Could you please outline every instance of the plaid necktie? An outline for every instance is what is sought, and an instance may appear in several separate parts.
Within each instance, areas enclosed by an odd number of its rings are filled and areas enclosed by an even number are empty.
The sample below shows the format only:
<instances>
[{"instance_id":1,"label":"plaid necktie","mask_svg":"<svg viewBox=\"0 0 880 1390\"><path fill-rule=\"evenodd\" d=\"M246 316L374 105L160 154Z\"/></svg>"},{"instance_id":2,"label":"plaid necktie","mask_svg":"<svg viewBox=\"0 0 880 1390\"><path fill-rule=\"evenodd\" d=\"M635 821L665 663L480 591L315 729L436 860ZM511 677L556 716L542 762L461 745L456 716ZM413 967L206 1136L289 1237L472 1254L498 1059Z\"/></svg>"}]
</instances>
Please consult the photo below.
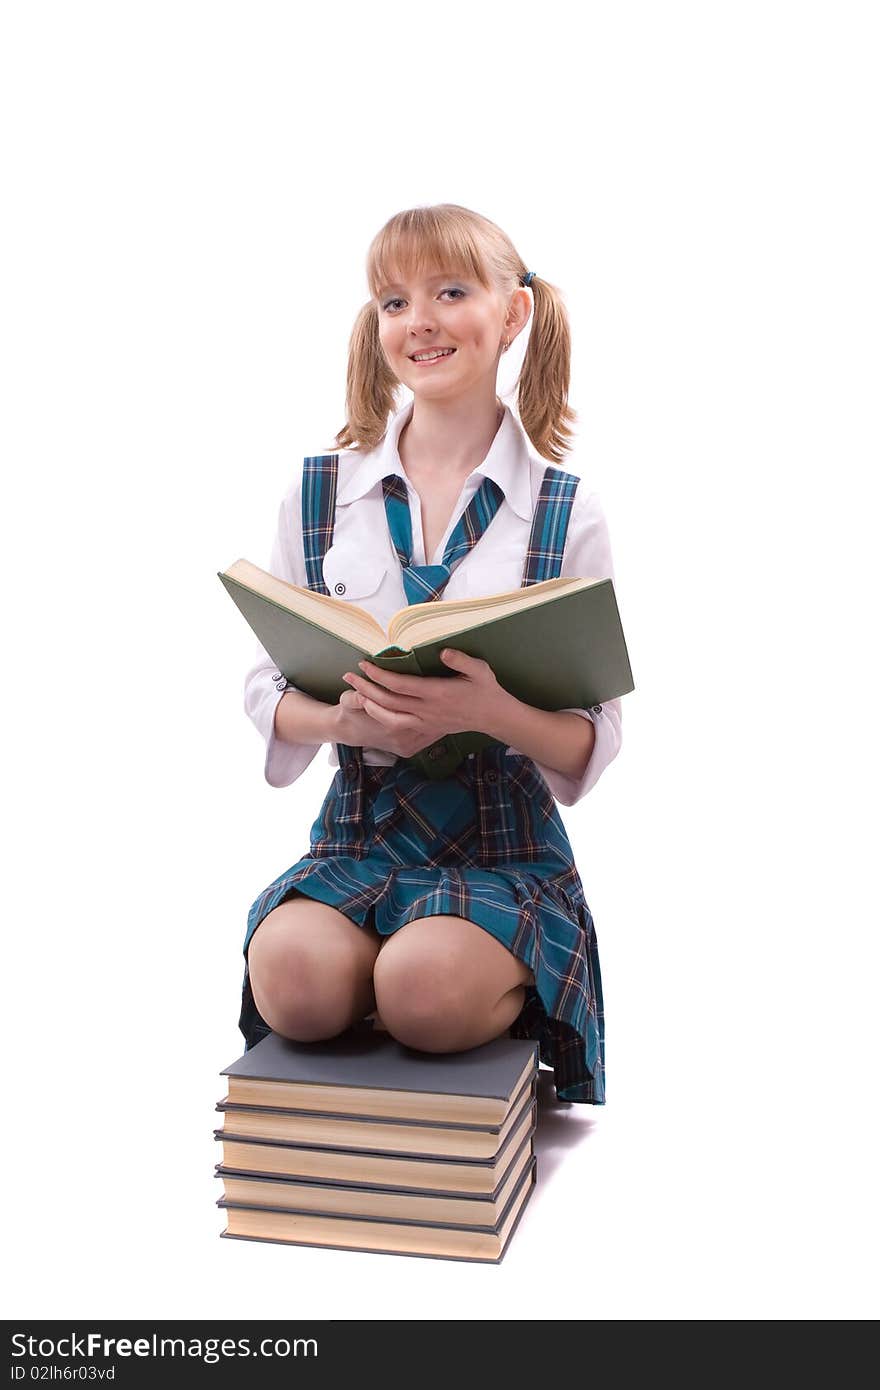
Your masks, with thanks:
<instances>
[{"instance_id":1,"label":"plaid necktie","mask_svg":"<svg viewBox=\"0 0 880 1390\"><path fill-rule=\"evenodd\" d=\"M454 528L445 547L442 564L416 566L411 563L413 546L411 516L406 484L397 473L383 479L384 502L391 538L402 567L404 588L408 604L432 601L439 598L455 567L481 538L504 499L503 489L492 479L486 477Z\"/></svg>"}]
</instances>

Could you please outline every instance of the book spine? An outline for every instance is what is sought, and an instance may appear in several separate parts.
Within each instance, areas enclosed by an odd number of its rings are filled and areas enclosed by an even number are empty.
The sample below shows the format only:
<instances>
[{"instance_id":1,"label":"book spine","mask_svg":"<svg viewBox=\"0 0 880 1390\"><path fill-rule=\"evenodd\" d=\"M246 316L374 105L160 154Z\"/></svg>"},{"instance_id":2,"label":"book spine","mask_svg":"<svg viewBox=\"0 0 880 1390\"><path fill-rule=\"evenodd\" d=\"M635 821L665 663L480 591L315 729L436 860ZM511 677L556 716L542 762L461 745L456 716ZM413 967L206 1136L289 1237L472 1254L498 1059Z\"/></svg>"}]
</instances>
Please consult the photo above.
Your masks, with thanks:
<instances>
[{"instance_id":1,"label":"book spine","mask_svg":"<svg viewBox=\"0 0 880 1390\"><path fill-rule=\"evenodd\" d=\"M430 780L439 780L451 775L469 753L478 751L496 742L490 735L474 731L446 735L405 760L417 769ZM371 661L383 670L396 671L406 674L437 674L436 667L426 672L421 666L417 651L407 651L394 647L389 647L372 656Z\"/></svg>"},{"instance_id":2,"label":"book spine","mask_svg":"<svg viewBox=\"0 0 880 1390\"><path fill-rule=\"evenodd\" d=\"M440 779L450 774L459 764L465 755L452 734L421 750L405 760L432 780ZM373 655L371 661L382 670L419 675L424 674L415 651L390 646Z\"/></svg>"},{"instance_id":3,"label":"book spine","mask_svg":"<svg viewBox=\"0 0 880 1390\"><path fill-rule=\"evenodd\" d=\"M450 775L466 757L466 751L462 748L457 735L449 734L420 751L408 760L414 765L430 780L440 780ZM420 665L417 653L413 650L412 655L420 674L425 674Z\"/></svg>"}]
</instances>

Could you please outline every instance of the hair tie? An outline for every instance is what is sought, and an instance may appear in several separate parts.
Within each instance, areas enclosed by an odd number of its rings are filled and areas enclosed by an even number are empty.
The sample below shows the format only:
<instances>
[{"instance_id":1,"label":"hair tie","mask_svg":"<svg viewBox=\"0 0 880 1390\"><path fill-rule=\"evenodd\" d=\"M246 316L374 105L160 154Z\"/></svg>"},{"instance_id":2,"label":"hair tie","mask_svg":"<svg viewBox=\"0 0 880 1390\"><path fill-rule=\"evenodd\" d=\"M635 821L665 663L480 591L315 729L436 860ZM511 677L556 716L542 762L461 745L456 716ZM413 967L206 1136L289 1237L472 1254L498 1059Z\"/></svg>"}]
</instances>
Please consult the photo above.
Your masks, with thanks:
<instances>
[{"instance_id":1,"label":"hair tie","mask_svg":"<svg viewBox=\"0 0 880 1390\"><path fill-rule=\"evenodd\" d=\"M532 279L536 278L536 272L532 271L528 271L523 274L522 281L524 287L529 287L531 283Z\"/></svg>"}]
</instances>

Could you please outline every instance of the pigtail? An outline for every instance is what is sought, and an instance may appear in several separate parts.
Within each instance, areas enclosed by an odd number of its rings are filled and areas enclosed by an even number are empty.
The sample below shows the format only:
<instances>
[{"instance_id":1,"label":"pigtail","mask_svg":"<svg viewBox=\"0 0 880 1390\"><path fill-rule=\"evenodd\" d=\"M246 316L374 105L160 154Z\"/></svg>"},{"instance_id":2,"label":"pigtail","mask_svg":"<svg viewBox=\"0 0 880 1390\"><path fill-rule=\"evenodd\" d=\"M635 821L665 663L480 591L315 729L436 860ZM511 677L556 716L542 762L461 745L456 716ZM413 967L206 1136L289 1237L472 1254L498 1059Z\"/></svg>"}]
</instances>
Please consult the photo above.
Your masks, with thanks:
<instances>
[{"instance_id":1,"label":"pigtail","mask_svg":"<svg viewBox=\"0 0 880 1390\"><path fill-rule=\"evenodd\" d=\"M570 427L578 417L568 404L570 376L571 341L568 316L559 291L549 282L536 275L530 285L533 295L533 321L518 385L518 410L523 427L538 453L556 463L563 462L574 432Z\"/></svg>"},{"instance_id":2,"label":"pigtail","mask_svg":"<svg viewBox=\"0 0 880 1390\"><path fill-rule=\"evenodd\" d=\"M385 433L389 414L395 406L395 391L399 384L389 367L380 343L376 302L370 299L361 309L356 319L350 340L346 389L346 424L335 437L335 444L340 449L351 448L357 451L368 451L376 447Z\"/></svg>"}]
</instances>

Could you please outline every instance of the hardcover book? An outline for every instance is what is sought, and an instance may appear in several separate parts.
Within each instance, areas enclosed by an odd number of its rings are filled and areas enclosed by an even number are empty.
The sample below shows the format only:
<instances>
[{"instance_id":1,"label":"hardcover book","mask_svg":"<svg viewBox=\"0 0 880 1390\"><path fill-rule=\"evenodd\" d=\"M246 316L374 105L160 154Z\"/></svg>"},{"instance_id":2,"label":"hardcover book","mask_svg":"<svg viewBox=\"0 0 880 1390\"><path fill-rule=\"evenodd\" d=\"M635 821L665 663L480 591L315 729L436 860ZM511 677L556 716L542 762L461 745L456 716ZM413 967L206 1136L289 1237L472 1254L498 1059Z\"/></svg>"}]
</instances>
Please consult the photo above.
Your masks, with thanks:
<instances>
[{"instance_id":1,"label":"hardcover book","mask_svg":"<svg viewBox=\"0 0 880 1390\"><path fill-rule=\"evenodd\" d=\"M321 1147L363 1149L391 1154L427 1157L492 1158L506 1140L533 1093L533 1080L524 1083L521 1093L503 1124L494 1126L473 1126L445 1123L441 1125L413 1120L395 1120L380 1118L365 1120L342 1114L329 1115L252 1106L235 1106L226 1101L218 1102L216 1108L224 1114L222 1132L236 1139L280 1140Z\"/></svg>"},{"instance_id":2,"label":"hardcover book","mask_svg":"<svg viewBox=\"0 0 880 1390\"><path fill-rule=\"evenodd\" d=\"M242 558L217 575L266 651L291 685L324 702L335 704L349 686L343 675L365 656L385 671L451 678L455 676L439 655L447 644L488 662L502 687L527 704L546 710L590 707L635 689L612 579L559 578L489 596L409 605L392 616L386 632L365 609L281 580ZM466 756L495 742L482 731L452 733L410 758L430 778L447 776Z\"/></svg>"},{"instance_id":3,"label":"hardcover book","mask_svg":"<svg viewBox=\"0 0 880 1390\"><path fill-rule=\"evenodd\" d=\"M406 1048L386 1032L352 1029L333 1039L308 1043L294 1042L272 1032L219 1073L227 1079L228 1106L297 1110L363 1119L373 1118L498 1128L505 1121L516 1096L538 1071L538 1044L534 1041L499 1037L479 1047L456 1053L427 1053Z\"/></svg>"},{"instance_id":4,"label":"hardcover book","mask_svg":"<svg viewBox=\"0 0 880 1390\"><path fill-rule=\"evenodd\" d=\"M220 1200L226 1211L227 1227L223 1237L326 1247L380 1253L391 1253L497 1263L502 1257L533 1188L536 1174L536 1159L532 1155L497 1223L487 1228L400 1219L393 1222L373 1217L306 1213L270 1208L247 1207Z\"/></svg>"},{"instance_id":5,"label":"hardcover book","mask_svg":"<svg viewBox=\"0 0 880 1390\"><path fill-rule=\"evenodd\" d=\"M494 1193L454 1193L439 1191L394 1188L347 1183L332 1183L236 1172L219 1164L215 1174L223 1182L225 1201L219 1200L218 1205L230 1204L254 1207L272 1207L301 1213L336 1214L481 1227L491 1227L497 1223L531 1157L533 1131L529 1132L514 1154Z\"/></svg>"},{"instance_id":6,"label":"hardcover book","mask_svg":"<svg viewBox=\"0 0 880 1390\"><path fill-rule=\"evenodd\" d=\"M536 1122L537 1104L533 1097L527 1097L523 1109L491 1158L466 1158L442 1155L437 1157L351 1148L337 1148L284 1141L239 1137L221 1128L214 1131L215 1140L222 1145L222 1167L242 1173L378 1187L461 1194L496 1194L512 1156L531 1132Z\"/></svg>"}]
</instances>

